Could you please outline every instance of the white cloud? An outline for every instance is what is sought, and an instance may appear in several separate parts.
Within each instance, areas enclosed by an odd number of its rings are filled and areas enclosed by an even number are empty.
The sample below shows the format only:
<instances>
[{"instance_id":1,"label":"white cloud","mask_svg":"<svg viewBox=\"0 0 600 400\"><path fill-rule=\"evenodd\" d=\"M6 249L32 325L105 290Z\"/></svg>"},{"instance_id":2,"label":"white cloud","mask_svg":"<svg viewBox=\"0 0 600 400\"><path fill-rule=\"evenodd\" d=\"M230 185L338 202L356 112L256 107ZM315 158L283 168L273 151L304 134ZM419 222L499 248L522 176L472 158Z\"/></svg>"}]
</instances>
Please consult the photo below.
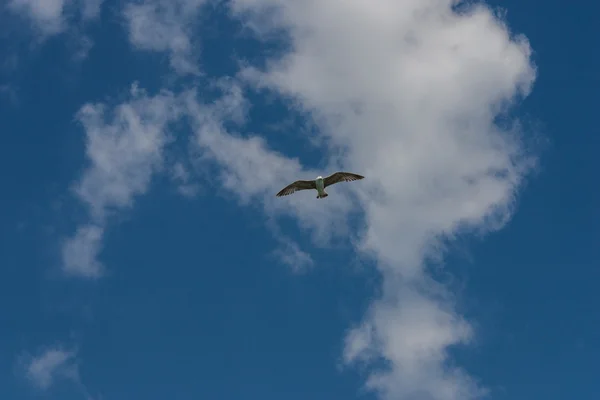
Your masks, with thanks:
<instances>
[{"instance_id":1,"label":"white cloud","mask_svg":"<svg viewBox=\"0 0 600 400\"><path fill-rule=\"evenodd\" d=\"M78 350L74 347L68 348L59 344L40 350L36 356L29 353L25 353L18 358L18 365L27 380L37 389L44 392L49 390L56 383L60 381L68 381L79 391L83 398L90 400L94 399L81 379L80 372L80 360L78 354Z\"/></svg>"},{"instance_id":2,"label":"white cloud","mask_svg":"<svg viewBox=\"0 0 600 400\"><path fill-rule=\"evenodd\" d=\"M78 118L86 132L86 152L90 165L75 189L80 198L89 205L95 218L102 219L110 208L122 208L130 206L135 195L143 193L147 188L154 170L161 168L162 164L163 150L170 138L165 129L168 123L180 115L175 96L167 91L153 97L149 97L135 85L131 89L132 101L117 106L109 116L103 104L85 104L78 113Z\"/></svg>"},{"instance_id":3,"label":"white cloud","mask_svg":"<svg viewBox=\"0 0 600 400\"><path fill-rule=\"evenodd\" d=\"M314 261L310 254L302 250L298 244L289 238L282 236L280 232L276 237L280 243L280 247L273 252L273 255L282 263L291 269L294 273L301 273L314 266Z\"/></svg>"},{"instance_id":4,"label":"white cloud","mask_svg":"<svg viewBox=\"0 0 600 400\"><path fill-rule=\"evenodd\" d=\"M63 11L69 0L11 0L9 6L12 10L31 19L36 25L43 35L52 35L61 32L64 28L65 21Z\"/></svg>"},{"instance_id":5,"label":"white cloud","mask_svg":"<svg viewBox=\"0 0 600 400\"><path fill-rule=\"evenodd\" d=\"M325 244L335 236L347 234L347 214L353 204L349 198L342 196L330 196L327 202L306 201L307 197L314 198L315 192L301 192L283 201L274 195L291 180L315 178L320 172L303 169L298 160L288 158L271 150L262 137L254 135L244 137L234 132L228 132L224 125L225 121L243 124L248 106L240 86L233 80L224 80L219 85L223 91L222 97L210 104L199 103L192 95L187 97L187 113L191 119L194 132L192 147L203 165L208 162L217 165L218 191L224 190L235 195L242 205L256 202L262 205L265 212L272 217L283 215L297 216L301 226L311 230L317 243Z\"/></svg>"},{"instance_id":6,"label":"white cloud","mask_svg":"<svg viewBox=\"0 0 600 400\"><path fill-rule=\"evenodd\" d=\"M75 195L90 209L92 224L85 224L78 228L74 236L65 241L63 247L63 269L67 274L91 278L98 277L103 270L97 259L107 218L115 211L119 211L131 207L135 197L146 192L150 184L153 174L163 168L164 148L171 139L166 126L180 115L177 98L169 92L162 92L153 97L148 96L144 91L133 85L130 93L132 97L130 102L119 105L108 113L104 104L87 104L82 107L77 116L86 133L86 152L89 164L74 188Z\"/></svg>"},{"instance_id":7,"label":"white cloud","mask_svg":"<svg viewBox=\"0 0 600 400\"><path fill-rule=\"evenodd\" d=\"M63 259L63 270L67 275L89 278L97 278L101 276L103 272L103 267L100 263L97 258L101 250L101 243L103 236L104 228L96 225L85 225L77 228L74 236L65 241L62 251Z\"/></svg>"},{"instance_id":8,"label":"white cloud","mask_svg":"<svg viewBox=\"0 0 600 400\"><path fill-rule=\"evenodd\" d=\"M278 60L272 60L266 72L248 69L241 75L255 84L296 98L304 109L312 112L334 154L344 149L344 167L368 176L361 184L347 186L360 197L365 213L366 228L358 249L372 255L384 280L382 298L376 301L360 326L348 333L346 362L384 358L390 368L374 371L368 383L386 399L464 400L478 397L482 391L468 374L449 365L448 349L470 341L470 325L457 314L450 296L435 296L425 270L426 259L440 257L441 239L451 237L469 228L486 231L500 228L510 218L516 194L533 162L526 155L517 133L504 131L494 124L494 118L520 96L527 95L536 77L526 39L510 37L506 27L483 5L471 5L459 14L452 9L456 2L448 0L372 0L332 1L232 0L232 9L263 33L269 28L287 29L292 39L290 52ZM279 174L293 177L287 170Z\"/></svg>"},{"instance_id":9,"label":"white cloud","mask_svg":"<svg viewBox=\"0 0 600 400\"><path fill-rule=\"evenodd\" d=\"M34 27L40 34L43 38L61 33L68 28L69 11L74 10L79 11L82 19L87 20L96 19L99 15L103 0L11 0L8 4L9 8L15 13L27 18L32 22Z\"/></svg>"},{"instance_id":10,"label":"white cloud","mask_svg":"<svg viewBox=\"0 0 600 400\"><path fill-rule=\"evenodd\" d=\"M1 86L0 84L0 99L3 99L7 101L11 104L13 105L17 105L19 101L19 97L17 92L13 85L6 84L2 84Z\"/></svg>"},{"instance_id":11,"label":"white cloud","mask_svg":"<svg viewBox=\"0 0 600 400\"><path fill-rule=\"evenodd\" d=\"M190 171L184 165L182 161L176 161L171 168L171 178L177 186L177 190L183 197L191 198L195 197L198 193L200 189L198 183L191 182L193 178L192 177Z\"/></svg>"},{"instance_id":12,"label":"white cloud","mask_svg":"<svg viewBox=\"0 0 600 400\"><path fill-rule=\"evenodd\" d=\"M79 0L79 4L81 8L81 13L82 19L87 20L92 20L97 18L100 16L102 4L103 4L104 0Z\"/></svg>"},{"instance_id":13,"label":"white cloud","mask_svg":"<svg viewBox=\"0 0 600 400\"><path fill-rule=\"evenodd\" d=\"M91 208L94 221L103 221L108 210L129 208L135 196L146 192L152 174L161 168L167 122L183 115L190 117L194 133L192 143L196 163L217 165L216 192L233 194L241 204L260 203L268 216L295 215L301 226L313 232L316 245L336 235L353 235L346 224L355 196L364 211L365 227L356 249L371 255L384 279L382 296L374 302L364 320L347 334L344 356L347 363L385 361L386 368L373 368L367 384L387 400L473 400L486 391L468 373L453 365L448 350L473 339L472 328L456 309L452 296L428 277L425 267L428 259L441 259L444 240L469 229L487 232L502 227L511 216L516 195L532 165L516 132L507 132L494 124L495 117L521 96L527 95L536 77L526 39L510 37L506 27L484 5L472 5L457 14L452 0L371 0L331 1L231 0L235 13L265 34L269 28L288 29L292 40L290 51L279 60L271 60L267 72L247 68L240 76L251 84L294 97L305 111L311 112L330 148L330 169L340 167L368 176L363 182L333 188L344 195L331 196L325 201L306 201L315 193L303 192L278 200L273 195L292 180L313 177L323 172L307 171L300 162L272 151L261 136L242 136L225 129L224 121L244 123L247 107L241 87L232 81L222 81L223 97L210 104L199 103L193 92L177 97L164 93L154 97L136 95L131 103L118 106L114 122L104 122L104 105L85 106L81 114L88 137L88 156L93 162L78 185L77 193ZM154 0L147 7L140 3L126 8L132 43L140 48L170 52L173 68L178 68L172 57L190 60L189 16L199 9L201 1L186 2L189 13L182 14L165 2ZM92 257L76 256L83 260L93 260L98 248L83 240Z\"/></svg>"},{"instance_id":14,"label":"white cloud","mask_svg":"<svg viewBox=\"0 0 600 400\"><path fill-rule=\"evenodd\" d=\"M26 377L39 389L46 390L50 388L57 379L66 379L79 382L79 369L76 358L76 352L71 350L66 350L59 346L55 347L49 348L35 356L28 355L24 356L22 361Z\"/></svg>"},{"instance_id":15,"label":"white cloud","mask_svg":"<svg viewBox=\"0 0 600 400\"><path fill-rule=\"evenodd\" d=\"M78 227L74 235L64 241L62 249L63 271L68 275L86 278L99 278L105 270L99 259L108 216L132 207L135 197L147 192L154 174L165 171L165 151L174 137L169 131L169 122L189 120L193 131L190 152L198 157L191 161L201 171L209 165L216 165L218 172L214 177L208 174L203 177L216 188L212 191L222 195L233 194L243 204L260 203L268 216L274 218L281 215L297 216L302 226L312 231L316 242L325 245L334 237L347 234L347 213L351 207L351 200L344 196L334 196L327 202L306 201L306 195L313 199L314 193L301 193L283 203L274 195L291 179L317 176L317 171L305 171L296 160L291 160L270 150L264 141L258 136L244 137L228 132L224 127L225 122L244 123L247 106L241 89L235 82L225 80L216 84L223 90L222 96L209 104L200 103L194 90L178 95L165 91L153 96L133 85L130 99L112 109L104 104L85 104L76 116L86 132L86 152L89 164L73 187L74 194L89 208L91 221ZM189 171L180 160L168 165L166 171L178 186L179 192L188 197L197 194L198 186L193 181ZM293 250L293 261L290 255L286 260L297 265L308 265L311 261L309 256L289 242L282 243L286 251Z\"/></svg>"},{"instance_id":16,"label":"white cloud","mask_svg":"<svg viewBox=\"0 0 600 400\"><path fill-rule=\"evenodd\" d=\"M93 40L89 36L80 36L77 45L77 49L72 59L76 62L80 62L86 59L91 49L93 48L94 44Z\"/></svg>"},{"instance_id":17,"label":"white cloud","mask_svg":"<svg viewBox=\"0 0 600 400\"><path fill-rule=\"evenodd\" d=\"M128 25L129 39L132 45L138 49L149 51L165 51L169 53L171 67L180 74L199 74L199 69L194 58L195 46L192 30L201 8L207 0L150 0L142 3L128 3L124 8L124 15Z\"/></svg>"}]
</instances>

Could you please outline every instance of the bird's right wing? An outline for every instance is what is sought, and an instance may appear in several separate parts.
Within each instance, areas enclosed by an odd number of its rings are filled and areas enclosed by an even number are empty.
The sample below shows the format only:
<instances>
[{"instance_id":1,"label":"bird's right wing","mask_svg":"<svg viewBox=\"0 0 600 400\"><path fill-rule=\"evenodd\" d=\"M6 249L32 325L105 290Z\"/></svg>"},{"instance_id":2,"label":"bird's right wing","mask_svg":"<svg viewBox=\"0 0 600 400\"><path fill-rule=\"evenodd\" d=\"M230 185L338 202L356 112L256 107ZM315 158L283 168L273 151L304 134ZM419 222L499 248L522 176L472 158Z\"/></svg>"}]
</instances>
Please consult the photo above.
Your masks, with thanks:
<instances>
[{"instance_id":1,"label":"bird's right wing","mask_svg":"<svg viewBox=\"0 0 600 400\"><path fill-rule=\"evenodd\" d=\"M327 187L336 183L341 182L348 182L357 180L364 179L364 176L348 172L336 172L329 176L324 179L324 186Z\"/></svg>"},{"instance_id":2,"label":"bird's right wing","mask_svg":"<svg viewBox=\"0 0 600 400\"><path fill-rule=\"evenodd\" d=\"M276 196L279 197L289 195L299 190L316 189L315 181L298 180L282 189Z\"/></svg>"}]
</instances>

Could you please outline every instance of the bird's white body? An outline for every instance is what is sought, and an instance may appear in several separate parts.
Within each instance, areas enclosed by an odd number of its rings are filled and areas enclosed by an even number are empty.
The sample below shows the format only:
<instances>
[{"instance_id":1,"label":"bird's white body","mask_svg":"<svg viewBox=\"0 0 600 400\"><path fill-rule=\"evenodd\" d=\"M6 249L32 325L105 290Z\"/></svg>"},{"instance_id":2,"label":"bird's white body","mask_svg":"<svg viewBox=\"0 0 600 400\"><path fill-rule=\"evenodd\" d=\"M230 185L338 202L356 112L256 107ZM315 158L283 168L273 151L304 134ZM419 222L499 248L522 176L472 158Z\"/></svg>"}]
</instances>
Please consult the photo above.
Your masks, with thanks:
<instances>
[{"instance_id":1,"label":"bird's white body","mask_svg":"<svg viewBox=\"0 0 600 400\"><path fill-rule=\"evenodd\" d=\"M316 189L318 193L317 199L318 198L324 198L328 196L328 195L324 190L324 181L322 177L323 176L318 176L315 181Z\"/></svg>"}]
</instances>

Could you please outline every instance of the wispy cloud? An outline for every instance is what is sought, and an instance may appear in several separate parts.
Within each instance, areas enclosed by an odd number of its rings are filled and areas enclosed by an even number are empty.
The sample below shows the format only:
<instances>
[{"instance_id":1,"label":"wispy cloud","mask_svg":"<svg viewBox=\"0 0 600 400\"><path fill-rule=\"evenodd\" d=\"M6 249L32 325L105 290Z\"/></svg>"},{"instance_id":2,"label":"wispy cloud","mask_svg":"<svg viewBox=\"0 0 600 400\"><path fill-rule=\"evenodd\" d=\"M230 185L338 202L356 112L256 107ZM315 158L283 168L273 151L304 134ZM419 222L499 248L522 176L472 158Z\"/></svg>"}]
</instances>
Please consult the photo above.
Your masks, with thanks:
<instances>
[{"instance_id":1,"label":"wispy cloud","mask_svg":"<svg viewBox=\"0 0 600 400\"><path fill-rule=\"evenodd\" d=\"M34 355L27 353L22 354L18 360L18 365L24 376L36 389L45 392L51 389L51 387L60 381L69 381L85 400L95 400L90 394L86 385L82 382L80 372L80 362L78 354L78 350L74 347L68 347L58 344L56 345L47 347L38 352Z\"/></svg>"},{"instance_id":2,"label":"wispy cloud","mask_svg":"<svg viewBox=\"0 0 600 400\"><path fill-rule=\"evenodd\" d=\"M62 250L63 262L63 271L68 275L94 279L100 277L104 271L102 264L98 260L98 256L102 249L102 241L104 232L104 228L101 226L90 224L79 226L76 231L75 234L64 242Z\"/></svg>"},{"instance_id":3,"label":"wispy cloud","mask_svg":"<svg viewBox=\"0 0 600 400\"><path fill-rule=\"evenodd\" d=\"M81 16L83 20L94 20L100 16L102 4L104 3L104 0L77 0L79 4Z\"/></svg>"},{"instance_id":4,"label":"wispy cloud","mask_svg":"<svg viewBox=\"0 0 600 400\"><path fill-rule=\"evenodd\" d=\"M316 242L326 243L333 237L347 234L347 217L352 205L352 200L344 196L331 196L330 202L306 202L306 196L314 196L314 193L303 192L284 201L275 197L275 193L295 179L316 177L321 172L303 168L298 159L291 159L271 149L264 139L259 135L243 136L225 128L225 122L235 122L241 127L245 121L246 112L249 106L244 96L242 87L233 78L221 82L222 98L205 105L194 98L188 98L187 111L192 122L193 133L192 146L196 154L201 154L201 162L215 164L219 188L235 195L236 200L245 205L255 202L263 206L265 213L273 217L280 215L291 215L297 217L302 227L312 231Z\"/></svg>"},{"instance_id":5,"label":"wispy cloud","mask_svg":"<svg viewBox=\"0 0 600 400\"><path fill-rule=\"evenodd\" d=\"M193 198L199 193L200 189L199 184L193 181L193 178L191 173L187 167L185 167L182 161L177 161L172 166L170 175L173 182L177 185L177 189L178 193L185 197L189 198Z\"/></svg>"},{"instance_id":6,"label":"wispy cloud","mask_svg":"<svg viewBox=\"0 0 600 400\"><path fill-rule=\"evenodd\" d=\"M290 270L296 273L301 273L314 266L314 260L310 254L302 250L297 243L288 238L280 239L280 247L273 252L273 255L277 257L280 262L290 268Z\"/></svg>"},{"instance_id":7,"label":"wispy cloud","mask_svg":"<svg viewBox=\"0 0 600 400\"><path fill-rule=\"evenodd\" d=\"M44 390L49 389L57 380L64 379L79 382L79 369L76 358L76 351L71 350L67 350L60 346L57 346L46 349L35 356L29 354L23 355L20 361L26 377L35 387Z\"/></svg>"},{"instance_id":8,"label":"wispy cloud","mask_svg":"<svg viewBox=\"0 0 600 400\"><path fill-rule=\"evenodd\" d=\"M88 36L84 35L79 38L77 43L76 50L72 57L73 61L77 62L81 62L87 58L90 51L93 48L94 44L93 40Z\"/></svg>"},{"instance_id":9,"label":"wispy cloud","mask_svg":"<svg viewBox=\"0 0 600 400\"><path fill-rule=\"evenodd\" d=\"M31 38L31 48L35 49L47 42L50 38L62 35L67 36L73 47L73 54L71 58L73 62L79 63L85 60L94 45L94 41L90 35L85 32L91 22L98 20L100 16L103 0L8 0L7 10L27 23L22 25L30 29L19 31ZM16 54L7 54L5 58L12 60L10 64L16 65L18 59ZM4 68L9 74L15 71L14 65L9 68L5 63Z\"/></svg>"},{"instance_id":10,"label":"wispy cloud","mask_svg":"<svg viewBox=\"0 0 600 400\"><path fill-rule=\"evenodd\" d=\"M0 99L2 99L8 102L13 105L17 105L19 101L19 98L17 92L14 88L14 87L8 84L3 84L1 85L0 86Z\"/></svg>"},{"instance_id":11,"label":"wispy cloud","mask_svg":"<svg viewBox=\"0 0 600 400\"><path fill-rule=\"evenodd\" d=\"M75 194L89 208L91 221L78 228L75 234L63 243L63 269L68 274L91 278L99 277L103 267L97 258L100 248L105 224L112 213L131 207L135 197L147 191L153 174L163 168L164 148L171 139L166 126L180 115L176 97L172 93L163 92L153 97L148 96L146 92L133 85L130 92L131 98L129 102L117 106L108 113L105 104L87 104L82 107L77 116L86 133L86 152L89 164L73 188Z\"/></svg>"},{"instance_id":12,"label":"wispy cloud","mask_svg":"<svg viewBox=\"0 0 600 400\"><path fill-rule=\"evenodd\" d=\"M91 20L99 17L101 6L104 0L9 0L8 6L10 10L21 16L26 18L31 22L33 27L43 38L61 33L68 28L68 21L70 17L78 14L83 21Z\"/></svg>"},{"instance_id":13,"label":"wispy cloud","mask_svg":"<svg viewBox=\"0 0 600 400\"><path fill-rule=\"evenodd\" d=\"M137 49L147 51L168 52L171 67L179 74L199 74L200 70L197 65L196 51L198 43L192 39L194 24L202 6L206 3L206 0L150 0L142 3L129 3L125 5L123 13L127 22L130 42Z\"/></svg>"},{"instance_id":14,"label":"wispy cloud","mask_svg":"<svg viewBox=\"0 0 600 400\"><path fill-rule=\"evenodd\" d=\"M65 29L65 21L64 10L67 4L67 0L11 0L9 3L9 8L19 14L30 19L36 28L45 36L57 34Z\"/></svg>"},{"instance_id":15,"label":"wispy cloud","mask_svg":"<svg viewBox=\"0 0 600 400\"><path fill-rule=\"evenodd\" d=\"M347 214L352 203L345 196L339 196L326 203L305 202L301 195L287 203L277 202L274 195L292 176L317 176L317 171L305 171L299 163L269 149L264 140L257 136L243 137L225 129L225 123L244 124L247 105L241 88L233 79L217 83L223 94L216 100L209 103L202 103L194 89L178 95L165 91L153 96L134 85L127 101L113 107L103 104L88 104L82 107L77 116L86 133L86 152L89 164L73 187L76 197L86 205L90 212L90 222L82 224L73 235L64 241L62 249L63 271L69 275L90 278L99 278L104 270L99 258L104 230L112 213L124 211L133 205L135 197L144 194L148 189L154 174L165 172L176 182L182 195L191 196L196 195L197 185L181 160L165 166L165 153L174 136L169 132L169 123L177 121L180 131L184 121L191 122L190 152L195 158L186 161L200 170L211 164L217 167L217 175L203 177L221 194L234 194L241 204L258 203L272 217L283 214L297 216L302 226L313 231L316 241L326 243L334 235L340 235L345 231Z\"/></svg>"}]
</instances>

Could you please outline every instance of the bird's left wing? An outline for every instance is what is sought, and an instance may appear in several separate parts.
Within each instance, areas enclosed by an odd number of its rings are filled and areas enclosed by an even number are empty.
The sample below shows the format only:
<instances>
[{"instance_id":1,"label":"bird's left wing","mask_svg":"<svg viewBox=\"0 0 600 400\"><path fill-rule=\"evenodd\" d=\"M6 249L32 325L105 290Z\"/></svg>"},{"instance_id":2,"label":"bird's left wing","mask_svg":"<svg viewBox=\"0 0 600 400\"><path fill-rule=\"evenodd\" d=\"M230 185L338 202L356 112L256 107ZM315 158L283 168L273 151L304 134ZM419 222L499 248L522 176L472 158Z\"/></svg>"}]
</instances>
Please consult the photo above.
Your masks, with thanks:
<instances>
[{"instance_id":1,"label":"bird's left wing","mask_svg":"<svg viewBox=\"0 0 600 400\"><path fill-rule=\"evenodd\" d=\"M289 195L299 190L316 189L315 181L298 180L282 189L276 196L279 197Z\"/></svg>"},{"instance_id":2,"label":"bird's left wing","mask_svg":"<svg viewBox=\"0 0 600 400\"><path fill-rule=\"evenodd\" d=\"M334 184L340 182L347 182L352 181L359 180L364 178L364 176L348 172L336 172L329 176L324 179L324 186L326 187Z\"/></svg>"}]
</instances>

